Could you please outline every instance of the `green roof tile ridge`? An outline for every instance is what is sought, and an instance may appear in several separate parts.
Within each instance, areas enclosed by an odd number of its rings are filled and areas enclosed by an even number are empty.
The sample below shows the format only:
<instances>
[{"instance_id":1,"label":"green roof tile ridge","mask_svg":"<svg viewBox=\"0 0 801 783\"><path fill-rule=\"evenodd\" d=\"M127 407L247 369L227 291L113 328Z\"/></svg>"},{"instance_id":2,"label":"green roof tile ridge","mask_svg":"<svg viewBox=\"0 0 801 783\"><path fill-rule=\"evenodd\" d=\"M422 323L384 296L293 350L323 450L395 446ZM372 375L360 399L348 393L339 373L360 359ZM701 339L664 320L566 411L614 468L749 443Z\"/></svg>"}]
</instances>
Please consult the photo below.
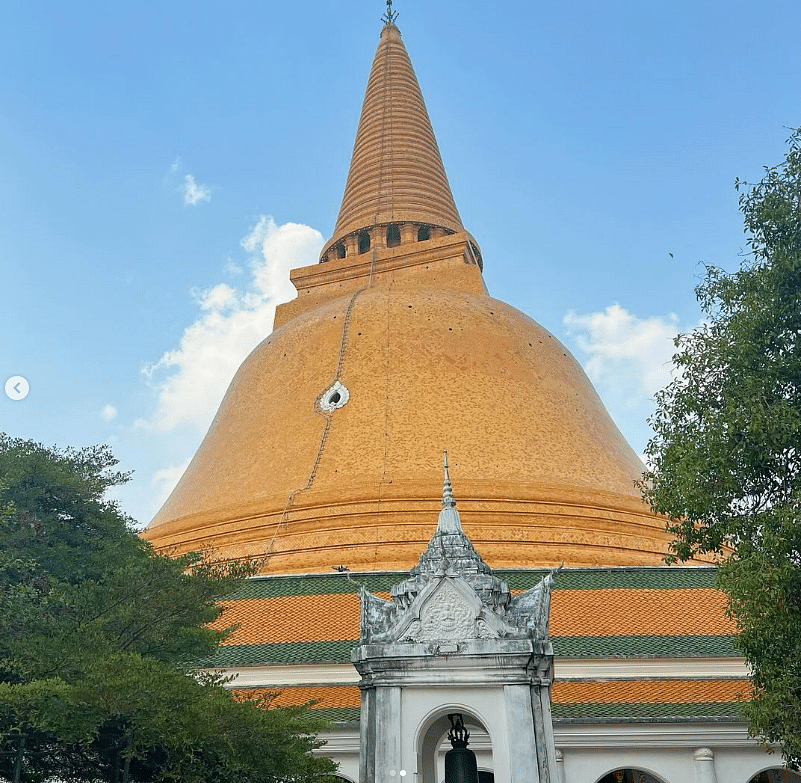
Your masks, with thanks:
<instances>
[{"instance_id":1,"label":"green roof tile ridge","mask_svg":"<svg viewBox=\"0 0 801 783\"><path fill-rule=\"evenodd\" d=\"M247 580L233 593L225 600L239 600L259 598L274 598L295 596L357 594L363 584L370 592L389 592L393 584L407 576L407 572L389 572L378 574L356 574L352 576L348 573L327 575L291 575L268 577L255 577Z\"/></svg>"},{"instance_id":2,"label":"green roof tile ridge","mask_svg":"<svg viewBox=\"0 0 801 783\"><path fill-rule=\"evenodd\" d=\"M724 718L743 720L740 714L740 704L736 702L691 702L687 703L552 703L552 713L555 721L564 720L587 720L609 718L627 719L632 718L709 718L714 720Z\"/></svg>"},{"instance_id":3,"label":"green roof tile ridge","mask_svg":"<svg viewBox=\"0 0 801 783\"><path fill-rule=\"evenodd\" d=\"M324 718L333 722L357 722L360 718L360 708L356 707L347 708L346 706L339 708L315 708L315 714L319 714Z\"/></svg>"},{"instance_id":4,"label":"green roof tile ridge","mask_svg":"<svg viewBox=\"0 0 801 783\"><path fill-rule=\"evenodd\" d=\"M611 721L626 721L634 719L659 720L674 721L707 719L711 721L727 721L744 722L737 702L718 702L692 703L579 703L552 704L553 719L557 723ZM358 722L361 710L357 707L323 708L315 707L315 711L332 722Z\"/></svg>"},{"instance_id":5,"label":"green roof tile ridge","mask_svg":"<svg viewBox=\"0 0 801 783\"><path fill-rule=\"evenodd\" d=\"M715 587L715 569L711 567L658 567L583 568L579 569L563 569L555 578L554 590L637 589L702 589ZM541 569L535 571L498 569L493 572L505 581L511 589L526 589L536 583L546 571Z\"/></svg>"},{"instance_id":6,"label":"green roof tile ridge","mask_svg":"<svg viewBox=\"0 0 801 783\"><path fill-rule=\"evenodd\" d=\"M249 666L298 664L335 663L350 662L351 650L358 644L358 640L338 640L334 641L312 642L271 643L247 645L222 645L214 655L200 664L201 668L227 668Z\"/></svg>"},{"instance_id":7,"label":"green roof tile ridge","mask_svg":"<svg viewBox=\"0 0 801 783\"><path fill-rule=\"evenodd\" d=\"M733 647L731 635L663 635L631 635L627 636L592 636L552 637L555 656L570 658L648 657L661 658L697 657L741 657L740 653ZM349 663L352 649L359 644L357 639L345 640L229 645L222 645L215 655L201 664L205 668L227 668L243 666L332 663Z\"/></svg>"},{"instance_id":8,"label":"green roof tile ridge","mask_svg":"<svg viewBox=\"0 0 801 783\"><path fill-rule=\"evenodd\" d=\"M553 636L552 640L555 657L583 658L606 657L741 657L741 653L733 647L733 635L630 635L628 636Z\"/></svg>"},{"instance_id":9,"label":"green roof tile ridge","mask_svg":"<svg viewBox=\"0 0 801 783\"><path fill-rule=\"evenodd\" d=\"M556 578L554 590L633 589L702 589L715 587L715 567L650 566L645 567L588 568L563 569ZM227 600L289 597L295 596L357 594L362 585L374 593L389 592L393 585L407 576L407 571L388 572L267 576L248 579ZM494 573L506 582L512 590L527 589L535 585L550 569L493 569Z\"/></svg>"}]
</instances>

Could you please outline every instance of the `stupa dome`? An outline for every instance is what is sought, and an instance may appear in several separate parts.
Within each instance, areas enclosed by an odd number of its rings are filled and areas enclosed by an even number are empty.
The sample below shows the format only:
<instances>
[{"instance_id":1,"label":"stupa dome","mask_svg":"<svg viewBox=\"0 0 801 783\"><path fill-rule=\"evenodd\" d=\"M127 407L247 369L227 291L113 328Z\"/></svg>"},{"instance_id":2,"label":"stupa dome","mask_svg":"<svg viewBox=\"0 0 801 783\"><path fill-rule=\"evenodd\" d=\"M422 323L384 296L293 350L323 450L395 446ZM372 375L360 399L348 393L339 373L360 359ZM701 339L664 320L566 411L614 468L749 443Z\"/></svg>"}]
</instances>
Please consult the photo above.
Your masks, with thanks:
<instances>
[{"instance_id":1,"label":"stupa dome","mask_svg":"<svg viewBox=\"0 0 801 783\"><path fill-rule=\"evenodd\" d=\"M182 551L212 548L225 557L269 555L266 572L322 571L343 563L353 570L408 570L430 537L432 513L438 502L438 460L446 447L461 487L460 509L466 532L492 567L553 565L658 564L665 553L664 521L648 513L635 486L643 466L615 426L579 364L552 335L521 312L485 294L479 267L464 260L465 234L427 243L428 265L376 272L371 286L338 296L339 280L328 283L333 295L290 318L261 343L240 368L204 441L186 473L144 536L155 543ZM335 277L349 268L344 261L297 271ZM376 265L394 267L404 256L402 247L377 253ZM301 308L303 296L284 308ZM436 251L453 257L433 259Z\"/></svg>"},{"instance_id":2,"label":"stupa dome","mask_svg":"<svg viewBox=\"0 0 801 783\"><path fill-rule=\"evenodd\" d=\"M439 459L446 448L460 489L459 507L465 532L491 567L658 565L668 549L664 521L650 513L635 488L643 467L610 418L581 367L557 339L523 313L489 296L483 283L479 247L461 225L414 74L395 25L385 25L370 77L339 222L317 265L292 271L299 297L277 309L275 331L256 348L238 371L202 444L177 487L143 535L158 547L176 553L208 549L225 558L264 557L264 573L313 573L344 565L352 571L409 570L428 541L439 500Z\"/></svg>"}]
</instances>

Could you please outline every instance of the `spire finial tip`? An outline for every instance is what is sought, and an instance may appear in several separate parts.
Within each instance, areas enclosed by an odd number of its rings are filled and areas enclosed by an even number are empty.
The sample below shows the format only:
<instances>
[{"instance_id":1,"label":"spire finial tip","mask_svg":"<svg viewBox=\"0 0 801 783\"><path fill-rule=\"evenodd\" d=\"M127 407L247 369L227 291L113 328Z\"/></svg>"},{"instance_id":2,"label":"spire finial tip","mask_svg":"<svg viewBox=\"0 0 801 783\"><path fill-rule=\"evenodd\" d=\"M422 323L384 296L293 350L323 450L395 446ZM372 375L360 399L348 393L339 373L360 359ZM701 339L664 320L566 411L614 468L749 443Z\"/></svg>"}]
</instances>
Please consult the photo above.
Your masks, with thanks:
<instances>
[{"instance_id":1,"label":"spire finial tip","mask_svg":"<svg viewBox=\"0 0 801 783\"><path fill-rule=\"evenodd\" d=\"M449 475L447 455L446 449L443 453L444 479L443 494L443 499L442 501L443 507L455 507L455 500L452 491Z\"/></svg>"},{"instance_id":2,"label":"spire finial tip","mask_svg":"<svg viewBox=\"0 0 801 783\"><path fill-rule=\"evenodd\" d=\"M398 12L394 12L392 9L392 0L386 0L387 9L385 14L382 18L382 20L387 26L394 23L398 16Z\"/></svg>"}]
</instances>

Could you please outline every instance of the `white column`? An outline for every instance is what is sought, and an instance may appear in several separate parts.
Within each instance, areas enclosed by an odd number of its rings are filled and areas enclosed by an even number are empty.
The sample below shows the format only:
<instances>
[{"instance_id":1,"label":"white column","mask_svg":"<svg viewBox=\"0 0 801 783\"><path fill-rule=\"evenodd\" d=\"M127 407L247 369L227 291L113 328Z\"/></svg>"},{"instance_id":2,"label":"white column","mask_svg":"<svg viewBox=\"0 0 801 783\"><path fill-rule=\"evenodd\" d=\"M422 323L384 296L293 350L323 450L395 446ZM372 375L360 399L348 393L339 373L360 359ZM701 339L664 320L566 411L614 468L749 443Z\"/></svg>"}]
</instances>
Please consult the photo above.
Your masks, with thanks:
<instances>
[{"instance_id":1,"label":"white column","mask_svg":"<svg viewBox=\"0 0 801 783\"><path fill-rule=\"evenodd\" d=\"M550 684L549 680L545 680L539 685L531 688L531 697L535 727L535 731L539 740L537 744L540 771L545 768L551 771L556 770L555 742L553 730L553 723L551 711Z\"/></svg>"},{"instance_id":2,"label":"white column","mask_svg":"<svg viewBox=\"0 0 801 783\"><path fill-rule=\"evenodd\" d=\"M564 758L563 753L560 749L556 749L556 765L557 783L565 783Z\"/></svg>"},{"instance_id":3,"label":"white column","mask_svg":"<svg viewBox=\"0 0 801 783\"><path fill-rule=\"evenodd\" d=\"M401 688L394 686L376 686L376 754L375 783L391 783L391 781L399 781L398 773L402 769L401 756L401 734L403 730L403 724L401 712Z\"/></svg>"},{"instance_id":4,"label":"white column","mask_svg":"<svg viewBox=\"0 0 801 783\"><path fill-rule=\"evenodd\" d=\"M366 688L361 690L360 736L359 783L375 783L375 739L376 735L375 714L375 688Z\"/></svg>"},{"instance_id":5,"label":"white column","mask_svg":"<svg viewBox=\"0 0 801 783\"><path fill-rule=\"evenodd\" d=\"M504 693L507 722L507 743L509 750L510 783L540 783L540 778L537 757L535 730L530 689L528 684L504 686Z\"/></svg>"},{"instance_id":6,"label":"white column","mask_svg":"<svg viewBox=\"0 0 801 783\"><path fill-rule=\"evenodd\" d=\"M693 755L695 771L695 779L696 783L717 783L713 751L709 748L700 748L695 751Z\"/></svg>"}]
</instances>

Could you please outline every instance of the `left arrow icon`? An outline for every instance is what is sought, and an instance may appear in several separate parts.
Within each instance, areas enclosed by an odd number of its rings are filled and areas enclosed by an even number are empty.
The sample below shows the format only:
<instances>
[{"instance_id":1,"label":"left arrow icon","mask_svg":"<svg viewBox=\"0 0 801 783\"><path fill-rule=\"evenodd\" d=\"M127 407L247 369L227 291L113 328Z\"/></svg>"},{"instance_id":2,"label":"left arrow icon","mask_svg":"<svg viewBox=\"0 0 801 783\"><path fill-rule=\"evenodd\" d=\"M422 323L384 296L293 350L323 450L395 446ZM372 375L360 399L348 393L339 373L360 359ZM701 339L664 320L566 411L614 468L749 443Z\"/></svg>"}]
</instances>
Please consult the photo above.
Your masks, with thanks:
<instances>
[{"instance_id":1,"label":"left arrow icon","mask_svg":"<svg viewBox=\"0 0 801 783\"><path fill-rule=\"evenodd\" d=\"M22 400L28 395L30 388L28 381L22 376L17 375L8 379L5 384L5 393L11 400L18 401Z\"/></svg>"}]
</instances>

